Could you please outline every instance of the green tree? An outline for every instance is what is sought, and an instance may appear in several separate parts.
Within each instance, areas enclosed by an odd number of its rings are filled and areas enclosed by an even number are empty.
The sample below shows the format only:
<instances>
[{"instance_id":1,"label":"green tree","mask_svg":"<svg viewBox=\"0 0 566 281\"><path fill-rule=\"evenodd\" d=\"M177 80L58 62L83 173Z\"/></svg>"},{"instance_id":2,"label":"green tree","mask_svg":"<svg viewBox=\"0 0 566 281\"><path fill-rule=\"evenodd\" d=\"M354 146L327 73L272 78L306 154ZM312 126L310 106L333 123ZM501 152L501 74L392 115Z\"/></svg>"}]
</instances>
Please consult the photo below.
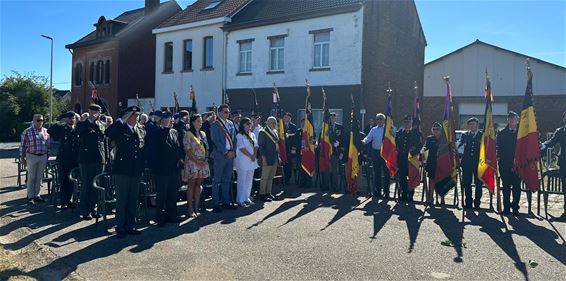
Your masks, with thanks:
<instances>
[{"instance_id":1,"label":"green tree","mask_svg":"<svg viewBox=\"0 0 566 281\"><path fill-rule=\"evenodd\" d=\"M33 74L27 74L23 75L17 72L12 72L12 75L3 77L0 81L0 123L4 129L0 131L0 141L13 141L18 139L25 122L30 122L35 113L43 114L46 120L48 120L49 112L49 91L48 78L41 76L37 76ZM59 106L57 100L53 97L53 112L54 120L59 113Z\"/></svg>"}]
</instances>

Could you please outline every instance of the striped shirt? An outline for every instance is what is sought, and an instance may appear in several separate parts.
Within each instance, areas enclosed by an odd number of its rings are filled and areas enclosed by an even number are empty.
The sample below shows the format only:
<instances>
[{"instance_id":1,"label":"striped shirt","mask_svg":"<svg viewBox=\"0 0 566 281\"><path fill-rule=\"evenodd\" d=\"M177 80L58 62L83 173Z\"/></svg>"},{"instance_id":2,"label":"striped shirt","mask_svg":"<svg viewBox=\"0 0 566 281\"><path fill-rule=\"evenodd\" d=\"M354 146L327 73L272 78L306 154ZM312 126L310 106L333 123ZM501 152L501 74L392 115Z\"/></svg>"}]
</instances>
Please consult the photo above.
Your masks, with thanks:
<instances>
[{"instance_id":1,"label":"striped shirt","mask_svg":"<svg viewBox=\"0 0 566 281\"><path fill-rule=\"evenodd\" d=\"M46 128L36 129L33 125L22 132L21 141L19 149L20 156L24 156L28 153L33 154L44 154L48 153L48 149L50 138Z\"/></svg>"}]
</instances>

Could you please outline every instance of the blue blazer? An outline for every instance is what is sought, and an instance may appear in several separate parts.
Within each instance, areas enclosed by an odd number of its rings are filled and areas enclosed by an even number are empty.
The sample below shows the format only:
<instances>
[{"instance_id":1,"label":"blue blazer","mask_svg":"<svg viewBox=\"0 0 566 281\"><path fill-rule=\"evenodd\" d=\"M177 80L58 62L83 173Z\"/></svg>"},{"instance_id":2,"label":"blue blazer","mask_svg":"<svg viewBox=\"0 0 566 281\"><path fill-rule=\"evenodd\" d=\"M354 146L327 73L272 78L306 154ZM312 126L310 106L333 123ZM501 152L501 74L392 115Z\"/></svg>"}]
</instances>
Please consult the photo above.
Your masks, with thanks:
<instances>
[{"instance_id":1,"label":"blue blazer","mask_svg":"<svg viewBox=\"0 0 566 281\"><path fill-rule=\"evenodd\" d=\"M213 122L210 129L212 142L215 148L212 152L212 158L221 158L225 159L225 156L228 151L226 149L226 137L222 125L217 122L223 122L219 120ZM227 120L226 124L226 128L230 136L233 143L233 149L235 152L236 146L236 129L232 121Z\"/></svg>"}]
</instances>

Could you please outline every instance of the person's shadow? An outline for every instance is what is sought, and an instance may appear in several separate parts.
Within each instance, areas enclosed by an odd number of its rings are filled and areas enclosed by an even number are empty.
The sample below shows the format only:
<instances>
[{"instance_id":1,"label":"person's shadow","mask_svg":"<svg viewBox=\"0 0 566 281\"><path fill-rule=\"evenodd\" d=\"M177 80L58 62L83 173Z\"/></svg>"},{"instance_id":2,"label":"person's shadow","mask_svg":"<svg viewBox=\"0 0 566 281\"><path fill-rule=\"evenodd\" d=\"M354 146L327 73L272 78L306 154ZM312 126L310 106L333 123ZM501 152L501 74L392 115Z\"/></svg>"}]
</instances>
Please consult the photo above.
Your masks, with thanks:
<instances>
[{"instance_id":1,"label":"person's shadow","mask_svg":"<svg viewBox=\"0 0 566 281\"><path fill-rule=\"evenodd\" d=\"M441 229L446 237L451 242L449 242L454 248L456 252L456 257L454 257L453 261L459 263L463 262L463 244L462 246L463 239L464 223L459 220L453 212L448 210L444 208L432 208L428 210L431 217L435 218L434 221Z\"/></svg>"},{"instance_id":2,"label":"person's shadow","mask_svg":"<svg viewBox=\"0 0 566 281\"><path fill-rule=\"evenodd\" d=\"M480 230L485 233L498 245L500 249L504 251L507 256L512 259L516 268L523 276L525 280L529 280L528 272L525 264L520 257L512 237L512 231L510 231L504 221L489 217L485 212L479 212L479 216L474 213L476 212L468 212L467 217L470 221L469 225L476 225L481 227ZM500 229L505 228L505 233Z\"/></svg>"},{"instance_id":3,"label":"person's shadow","mask_svg":"<svg viewBox=\"0 0 566 281\"><path fill-rule=\"evenodd\" d=\"M412 204L407 205L405 204L399 204L395 209L395 214L398 214L398 219L406 222L407 229L409 236L410 241L408 249L408 253L411 253L413 251L414 247L423 219L424 212L418 209Z\"/></svg>"},{"instance_id":4,"label":"person's shadow","mask_svg":"<svg viewBox=\"0 0 566 281\"><path fill-rule=\"evenodd\" d=\"M365 216L373 216L373 229L372 234L369 238L370 242L376 239L377 235L387 222L393 215L393 209L398 205L394 205L393 208L389 205L387 201L378 202L372 198L372 200L365 205L363 209ZM377 202L377 204L373 202Z\"/></svg>"}]
</instances>

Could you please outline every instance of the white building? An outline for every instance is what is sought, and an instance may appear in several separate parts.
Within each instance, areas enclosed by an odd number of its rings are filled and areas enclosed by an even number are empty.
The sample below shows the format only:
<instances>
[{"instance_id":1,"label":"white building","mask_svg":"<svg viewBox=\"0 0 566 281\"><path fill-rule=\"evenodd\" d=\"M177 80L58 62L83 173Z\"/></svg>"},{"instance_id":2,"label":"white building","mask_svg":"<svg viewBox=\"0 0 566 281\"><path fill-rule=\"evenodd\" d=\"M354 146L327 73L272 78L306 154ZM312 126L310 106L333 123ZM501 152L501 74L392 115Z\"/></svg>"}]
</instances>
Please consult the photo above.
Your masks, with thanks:
<instances>
[{"instance_id":1,"label":"white building","mask_svg":"<svg viewBox=\"0 0 566 281\"><path fill-rule=\"evenodd\" d=\"M425 69L423 115L432 117L427 124L441 118L443 113L438 106L443 103L443 99L446 94L446 88L442 78L446 75L450 76L455 111L458 115L459 124L462 128L468 118L474 116L479 117L482 122L485 109L485 101L483 97L486 80L486 70L488 71L494 96L493 110L495 123L499 123L500 128L505 125L506 114L510 110L520 113L522 106L527 81L526 62L528 56L477 40L472 43L426 64ZM535 107L540 131L545 132L549 131L561 124L561 119L554 116L560 115L566 108L566 68L534 58L529 58L533 75L533 88Z\"/></svg>"},{"instance_id":2,"label":"white building","mask_svg":"<svg viewBox=\"0 0 566 281\"><path fill-rule=\"evenodd\" d=\"M155 102L156 108L172 107L174 103L174 92L178 96L181 107L189 107L189 89L192 84L196 93L197 104L202 107L221 104L225 80L224 76L225 35L221 27L231 20L231 16L247 4L251 0L225 0L219 1L199 0L163 23L152 32L156 35L156 47ZM198 110L204 111L205 107Z\"/></svg>"}]
</instances>

